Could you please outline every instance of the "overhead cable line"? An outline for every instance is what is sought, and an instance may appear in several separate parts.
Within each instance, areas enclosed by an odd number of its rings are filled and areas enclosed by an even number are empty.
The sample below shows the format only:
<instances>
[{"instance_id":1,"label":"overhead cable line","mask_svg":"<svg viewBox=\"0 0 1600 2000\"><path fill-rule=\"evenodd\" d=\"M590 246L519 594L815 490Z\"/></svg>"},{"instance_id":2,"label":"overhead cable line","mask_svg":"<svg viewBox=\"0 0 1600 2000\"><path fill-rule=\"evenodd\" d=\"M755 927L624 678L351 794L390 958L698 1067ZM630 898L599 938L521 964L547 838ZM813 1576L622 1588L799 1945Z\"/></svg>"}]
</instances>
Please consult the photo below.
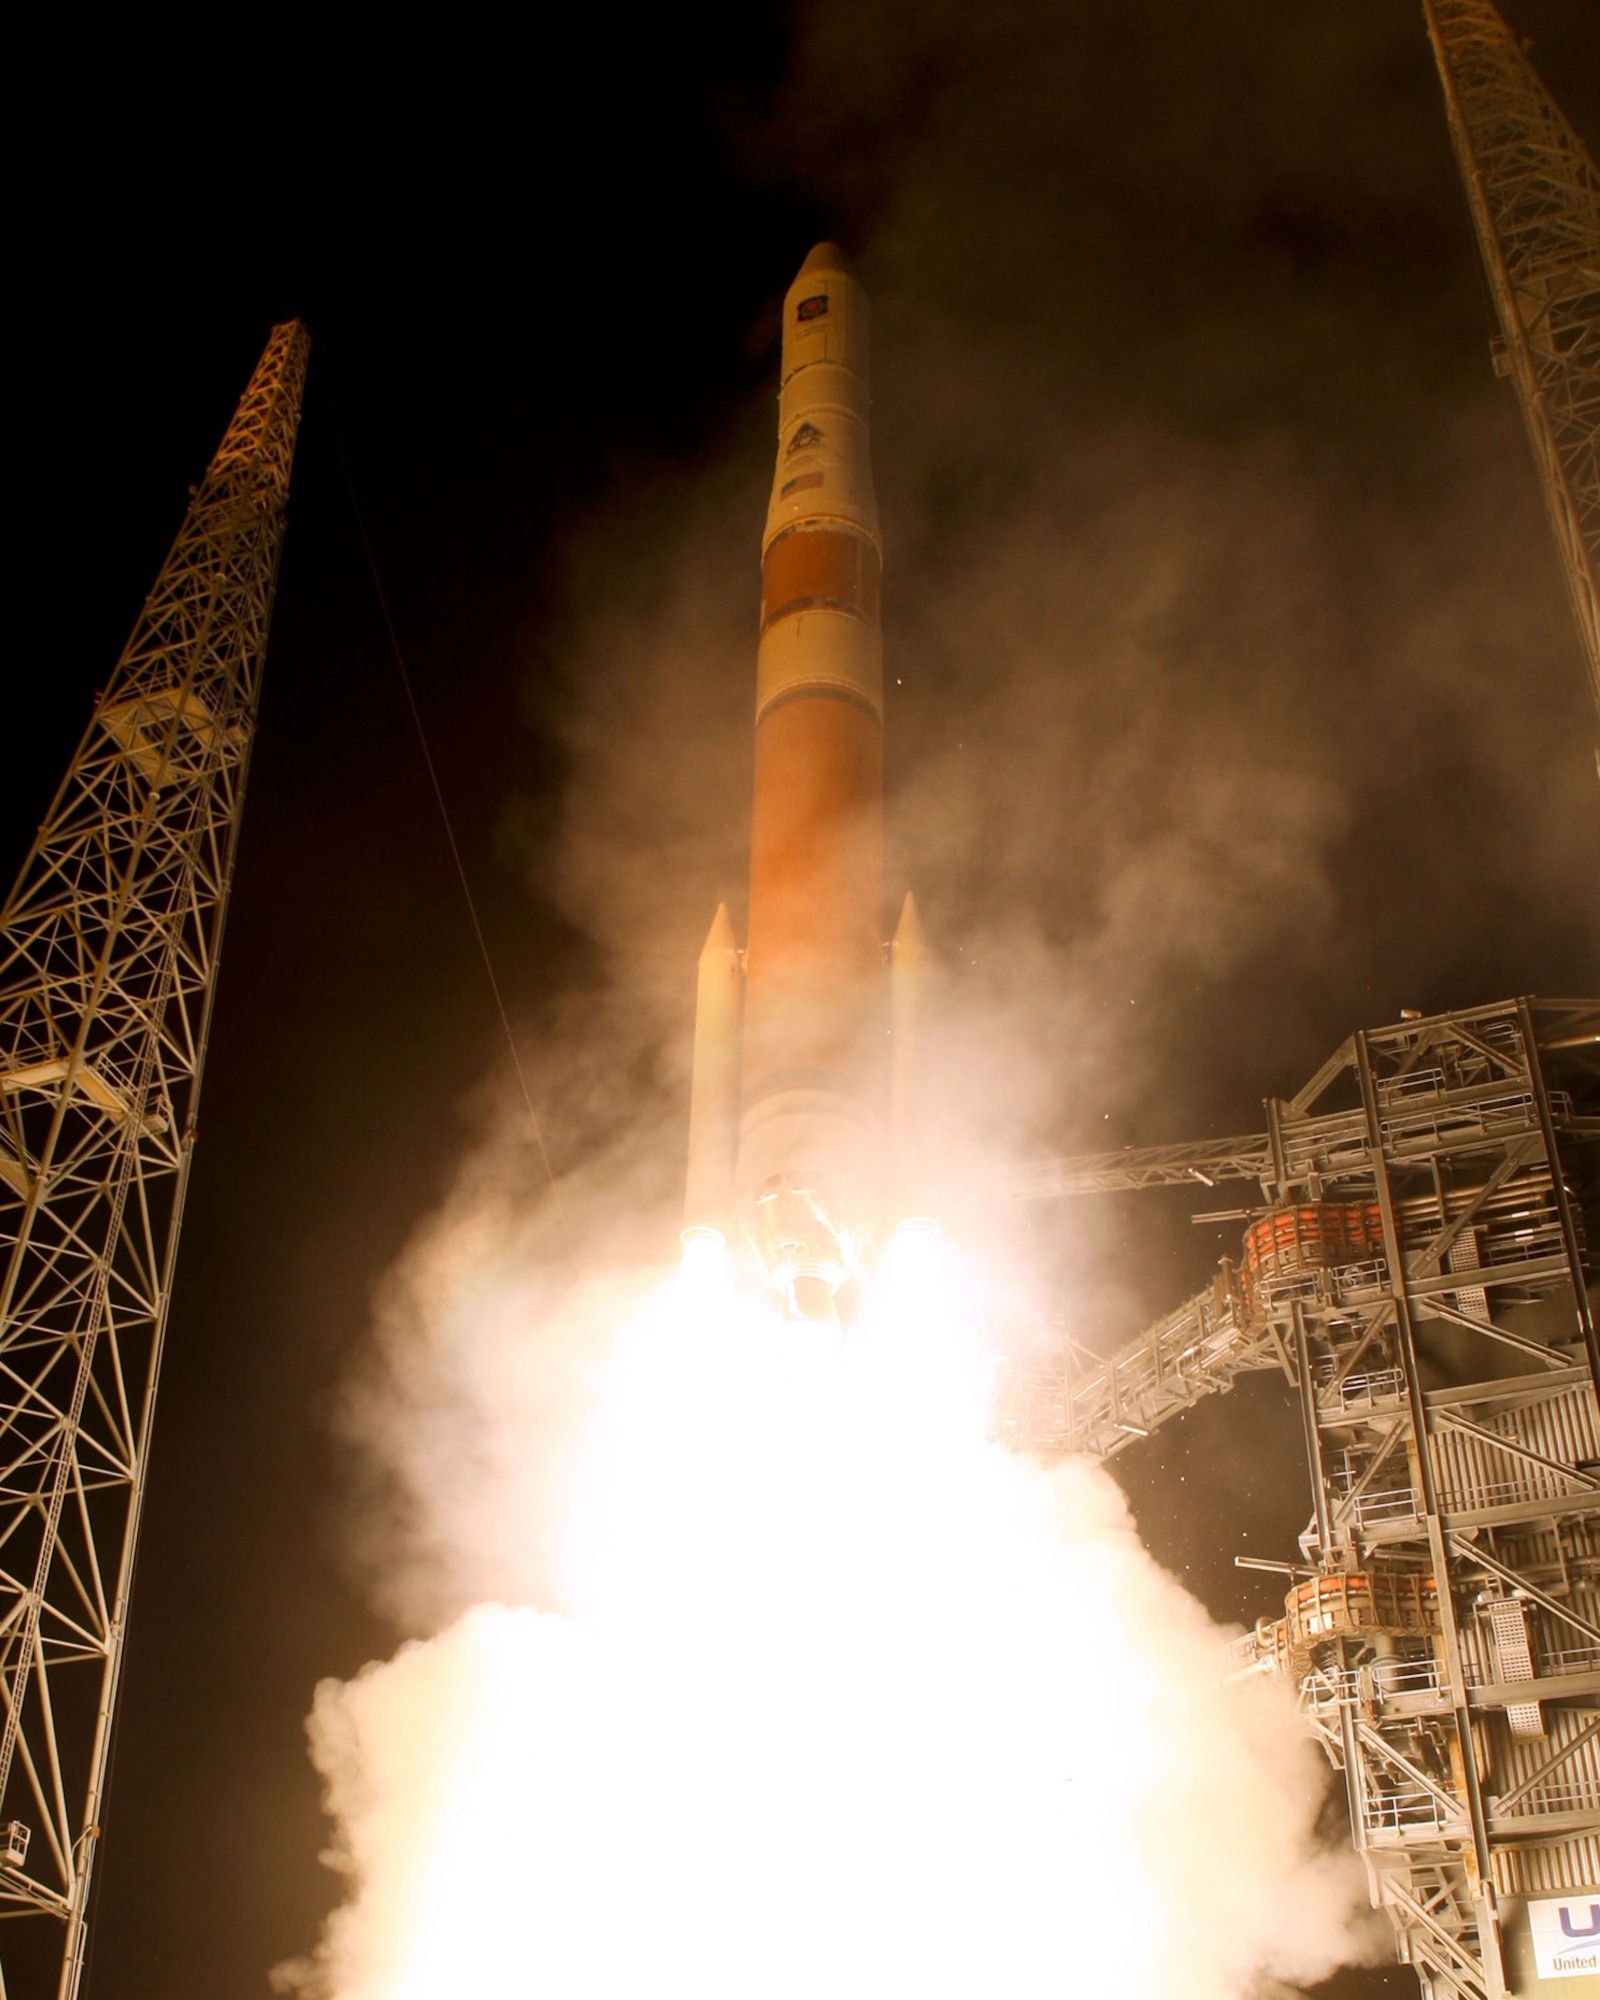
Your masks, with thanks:
<instances>
[{"instance_id":1,"label":"overhead cable line","mask_svg":"<svg viewBox=\"0 0 1600 2000\"><path fill-rule=\"evenodd\" d=\"M336 436L334 446L405 698L411 716L456 873L526 1113L570 1252L574 1244L570 1223L526 1075L427 734L344 451Z\"/></svg>"}]
</instances>

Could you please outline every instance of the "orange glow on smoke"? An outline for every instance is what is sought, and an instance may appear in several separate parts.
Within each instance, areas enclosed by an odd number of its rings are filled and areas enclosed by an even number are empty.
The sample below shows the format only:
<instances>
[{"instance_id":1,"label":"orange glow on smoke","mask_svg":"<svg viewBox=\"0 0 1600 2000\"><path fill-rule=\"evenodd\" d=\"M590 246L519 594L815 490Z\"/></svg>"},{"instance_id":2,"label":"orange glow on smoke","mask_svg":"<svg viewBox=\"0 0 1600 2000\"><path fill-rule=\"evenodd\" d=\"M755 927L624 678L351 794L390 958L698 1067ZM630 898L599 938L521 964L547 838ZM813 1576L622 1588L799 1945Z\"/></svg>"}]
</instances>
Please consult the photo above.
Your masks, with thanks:
<instances>
[{"instance_id":1,"label":"orange glow on smoke","mask_svg":"<svg viewBox=\"0 0 1600 2000\"><path fill-rule=\"evenodd\" d=\"M987 1442L986 1357L952 1305L937 1227L915 1220L898 1231L863 1328L853 1333L792 1320L736 1285L721 1240L704 1231L619 1337L564 1535L569 1616L482 1606L442 1635L321 1694L312 1732L350 1888L318 1958L287 1981L346 2000L438 2000L441 1994L571 2000L784 2000L1118 1995L1120 2000L1218 2000L1246 1992L1262 1966L1319 1972L1336 1962L1348 1879L1307 1844L1320 1785L1287 1703L1274 1688L1227 1689L1225 1635L1142 1553L1110 1480L1082 1465L1044 1473Z\"/></svg>"}]
</instances>

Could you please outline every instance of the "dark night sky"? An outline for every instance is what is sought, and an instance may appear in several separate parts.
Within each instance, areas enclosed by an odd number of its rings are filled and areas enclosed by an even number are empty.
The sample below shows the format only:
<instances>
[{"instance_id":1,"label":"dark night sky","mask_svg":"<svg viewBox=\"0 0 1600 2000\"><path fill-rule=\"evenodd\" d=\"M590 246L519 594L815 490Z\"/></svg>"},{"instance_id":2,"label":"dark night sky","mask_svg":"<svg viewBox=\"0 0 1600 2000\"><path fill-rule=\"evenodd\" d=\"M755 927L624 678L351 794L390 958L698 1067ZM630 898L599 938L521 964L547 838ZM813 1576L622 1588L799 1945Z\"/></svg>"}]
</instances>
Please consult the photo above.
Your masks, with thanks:
<instances>
[{"instance_id":1,"label":"dark night sky","mask_svg":"<svg viewBox=\"0 0 1600 2000\"><path fill-rule=\"evenodd\" d=\"M584 909L573 860L596 771L577 674L625 607L629 643L647 643L659 608L640 580L685 567L727 594L716 618L750 629L779 298L810 241L829 233L859 254L877 305L877 459L888 545L891 777L936 939L1001 966L971 977L974 1016L1041 979L1061 1008L1016 1004L1036 1068L1016 1067L998 1136L1057 1149L1252 1129L1265 1091L1292 1091L1354 1024L1521 991L1600 991L1600 816L1582 671L1512 400L1487 365L1488 311L1417 7L1394 0L932 5L817 3L536 26L516 49L466 18L371 52L286 30L269 54L219 41L182 75L145 41L41 66L38 122L12 139L6 355L11 506L0 631L9 747L3 852L18 860L273 318L299 312L317 341L172 1322L93 1946L95 2000L265 1993L268 1966L308 1947L331 1890L301 1723L315 1683L394 1649L345 1552L351 1471L329 1410L368 1337L371 1292L474 1142L505 1060L337 471L336 436L352 467L500 969L539 1080L541 1039L614 970L620 921ZM1229 1618L1269 1608L1230 1566L1234 1552L1284 1553L1306 1503L1283 1386L1265 1381L1192 1416L1124 1464L1151 1547ZM1112 1340L1185 1293L1226 1245L1159 1204L1107 1204L1058 1257L1084 1299L1084 1337ZM1600 17L1586 0L1516 0L1512 17L1579 132L1600 143ZM557 1162L584 1151L582 1107L550 1086ZM689 985L697 925L661 930ZM734 764L718 839L738 824L747 770ZM1350 1978L1340 1991L1407 1991L1395 1973Z\"/></svg>"}]
</instances>

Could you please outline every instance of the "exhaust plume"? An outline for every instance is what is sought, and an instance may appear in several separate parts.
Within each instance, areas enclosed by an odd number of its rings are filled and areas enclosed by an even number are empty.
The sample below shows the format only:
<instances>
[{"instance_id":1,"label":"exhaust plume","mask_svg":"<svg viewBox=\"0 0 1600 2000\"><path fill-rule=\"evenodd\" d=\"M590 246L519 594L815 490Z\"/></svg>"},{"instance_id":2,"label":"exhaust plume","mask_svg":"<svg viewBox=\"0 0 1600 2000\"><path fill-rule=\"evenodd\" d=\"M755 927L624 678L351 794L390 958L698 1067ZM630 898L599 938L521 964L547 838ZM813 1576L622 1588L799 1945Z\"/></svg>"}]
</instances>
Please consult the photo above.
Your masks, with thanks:
<instances>
[{"instance_id":1,"label":"exhaust plume","mask_svg":"<svg viewBox=\"0 0 1600 2000\"><path fill-rule=\"evenodd\" d=\"M1327 1776L1280 1688L1230 1680L1227 1635L1145 1554L1110 1478L1080 1463L1045 1472L988 1443L981 1351L951 1318L931 1235L899 1245L865 1331L846 1341L739 1296L715 1267L656 1281L627 1311L613 1294L565 1303L613 1343L592 1426L552 1545L566 1611L480 1604L432 1639L319 1692L310 1728L347 1894L312 1963L280 1970L280 1988L340 2000L407 2000L444 1991L587 1995L1032 1994L1073 1990L1230 2000L1265 1976L1314 1980L1360 1947L1350 1921L1358 1871L1319 1852L1314 1830Z\"/></svg>"}]
</instances>

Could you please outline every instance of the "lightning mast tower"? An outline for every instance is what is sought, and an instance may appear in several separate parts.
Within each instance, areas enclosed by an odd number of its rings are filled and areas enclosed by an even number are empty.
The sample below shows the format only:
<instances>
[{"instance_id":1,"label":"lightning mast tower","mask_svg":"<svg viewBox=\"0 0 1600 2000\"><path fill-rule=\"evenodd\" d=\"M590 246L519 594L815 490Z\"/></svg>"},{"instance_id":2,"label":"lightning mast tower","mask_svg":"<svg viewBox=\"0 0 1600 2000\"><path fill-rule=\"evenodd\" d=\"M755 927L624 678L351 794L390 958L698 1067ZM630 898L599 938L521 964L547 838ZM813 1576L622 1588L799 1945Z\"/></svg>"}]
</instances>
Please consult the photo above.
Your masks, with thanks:
<instances>
[{"instance_id":1,"label":"lightning mast tower","mask_svg":"<svg viewBox=\"0 0 1600 2000\"><path fill-rule=\"evenodd\" d=\"M1516 385L1586 656L1592 694L1600 708L1600 173L1490 0L1423 0L1452 136L1501 330L1495 365Z\"/></svg>"},{"instance_id":2,"label":"lightning mast tower","mask_svg":"<svg viewBox=\"0 0 1600 2000\"><path fill-rule=\"evenodd\" d=\"M73 2000L82 1978L89 1892L103 1805L159 1370L223 925L239 828L308 354L306 331L295 321L275 327L0 916L0 1747L0 1917L47 1916L62 1925L59 2000Z\"/></svg>"}]
</instances>

